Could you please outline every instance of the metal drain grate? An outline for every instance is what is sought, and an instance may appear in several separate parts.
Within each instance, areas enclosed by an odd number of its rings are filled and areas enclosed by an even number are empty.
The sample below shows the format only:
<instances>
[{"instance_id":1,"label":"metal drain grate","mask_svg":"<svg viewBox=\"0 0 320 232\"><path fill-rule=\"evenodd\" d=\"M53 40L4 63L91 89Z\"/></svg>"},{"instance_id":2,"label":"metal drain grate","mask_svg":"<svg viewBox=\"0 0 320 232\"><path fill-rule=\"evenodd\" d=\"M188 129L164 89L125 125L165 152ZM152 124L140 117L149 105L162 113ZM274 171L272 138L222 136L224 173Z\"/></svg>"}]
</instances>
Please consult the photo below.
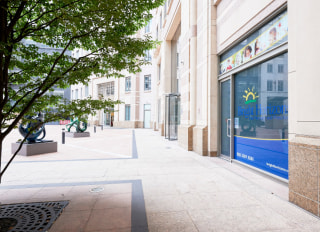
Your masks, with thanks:
<instances>
[{"instance_id":1,"label":"metal drain grate","mask_svg":"<svg viewBox=\"0 0 320 232\"><path fill-rule=\"evenodd\" d=\"M0 232L4 232L8 231L13 232L20 232L43 231L47 231L52 225L59 216L64 208L68 205L68 201L59 201L57 202L49 202L31 203L27 203L4 205L0 206L0 221L5 222L9 219L16 220L16 225L11 225L12 230L7 230L8 226L4 225L9 223L0 223Z\"/></svg>"},{"instance_id":2,"label":"metal drain grate","mask_svg":"<svg viewBox=\"0 0 320 232\"><path fill-rule=\"evenodd\" d=\"M95 193L101 192L105 190L104 189L103 187L94 187L96 188L92 188L90 191L90 192Z\"/></svg>"}]
</instances>

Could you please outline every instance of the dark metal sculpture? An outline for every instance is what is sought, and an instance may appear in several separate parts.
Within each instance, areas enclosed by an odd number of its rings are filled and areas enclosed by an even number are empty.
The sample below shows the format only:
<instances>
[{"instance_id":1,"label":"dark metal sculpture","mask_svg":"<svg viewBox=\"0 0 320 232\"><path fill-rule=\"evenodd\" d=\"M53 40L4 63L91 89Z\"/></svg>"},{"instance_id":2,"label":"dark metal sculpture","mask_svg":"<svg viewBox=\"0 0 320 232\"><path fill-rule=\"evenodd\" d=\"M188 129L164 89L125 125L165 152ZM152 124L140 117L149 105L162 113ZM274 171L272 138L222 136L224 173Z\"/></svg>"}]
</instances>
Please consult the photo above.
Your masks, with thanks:
<instances>
[{"instance_id":1,"label":"dark metal sculpture","mask_svg":"<svg viewBox=\"0 0 320 232\"><path fill-rule=\"evenodd\" d=\"M70 123L66 125L67 131L70 132L71 127L75 127L76 128L76 132L80 133L84 132L87 128L87 123L83 121L81 121L77 118L74 119L76 120L71 120L71 122Z\"/></svg>"},{"instance_id":2,"label":"dark metal sculpture","mask_svg":"<svg viewBox=\"0 0 320 232\"><path fill-rule=\"evenodd\" d=\"M46 134L45 127L43 123L44 121L43 115L40 113L36 116L27 116L26 118L31 120L26 125L20 124L19 127L19 131L21 135L25 138L27 136L26 140L27 140L28 143L31 143L42 142ZM42 134L44 135L40 138L37 138ZM30 131L30 135L29 133Z\"/></svg>"}]
</instances>

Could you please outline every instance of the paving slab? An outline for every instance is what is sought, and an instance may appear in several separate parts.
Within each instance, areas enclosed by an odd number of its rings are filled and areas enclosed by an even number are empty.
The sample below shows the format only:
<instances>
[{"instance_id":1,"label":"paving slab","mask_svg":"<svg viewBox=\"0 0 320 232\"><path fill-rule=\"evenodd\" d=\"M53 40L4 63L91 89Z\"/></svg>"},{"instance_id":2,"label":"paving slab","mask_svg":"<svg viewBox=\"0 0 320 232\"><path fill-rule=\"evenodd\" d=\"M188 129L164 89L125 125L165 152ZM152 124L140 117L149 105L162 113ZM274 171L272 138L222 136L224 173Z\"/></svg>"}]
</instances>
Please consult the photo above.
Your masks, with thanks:
<instances>
[{"instance_id":1,"label":"paving slab","mask_svg":"<svg viewBox=\"0 0 320 232\"><path fill-rule=\"evenodd\" d=\"M105 128L94 133L93 127L89 128L91 138L66 138L66 143L61 145L61 134L63 126L46 126L48 138L59 142L57 152L27 157L17 156L3 177L0 187L0 200L1 204L55 201L67 200L69 203L49 231L82 231L86 232L103 231L133 232L162 231L176 232L185 231L198 232L219 231L271 231L275 232L320 231L320 219L288 202L288 185L237 164L218 158L203 157L191 151L183 150L176 141L169 141L160 136L158 132L146 129L125 129ZM14 131L6 140L3 148L5 161L9 160L11 152L11 143L20 138L18 132Z\"/></svg>"}]
</instances>

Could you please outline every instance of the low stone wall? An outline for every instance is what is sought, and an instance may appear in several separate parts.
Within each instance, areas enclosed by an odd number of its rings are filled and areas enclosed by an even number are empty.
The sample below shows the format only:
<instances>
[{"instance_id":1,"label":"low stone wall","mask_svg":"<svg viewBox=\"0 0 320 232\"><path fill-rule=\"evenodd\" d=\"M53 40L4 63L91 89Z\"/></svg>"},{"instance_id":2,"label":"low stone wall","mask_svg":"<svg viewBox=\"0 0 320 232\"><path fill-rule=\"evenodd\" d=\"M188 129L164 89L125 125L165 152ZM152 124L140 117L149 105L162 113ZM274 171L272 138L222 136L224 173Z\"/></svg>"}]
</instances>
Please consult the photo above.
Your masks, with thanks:
<instances>
[{"instance_id":1,"label":"low stone wall","mask_svg":"<svg viewBox=\"0 0 320 232\"><path fill-rule=\"evenodd\" d=\"M114 121L113 123L113 127L118 128L143 128L143 122L139 121Z\"/></svg>"}]
</instances>

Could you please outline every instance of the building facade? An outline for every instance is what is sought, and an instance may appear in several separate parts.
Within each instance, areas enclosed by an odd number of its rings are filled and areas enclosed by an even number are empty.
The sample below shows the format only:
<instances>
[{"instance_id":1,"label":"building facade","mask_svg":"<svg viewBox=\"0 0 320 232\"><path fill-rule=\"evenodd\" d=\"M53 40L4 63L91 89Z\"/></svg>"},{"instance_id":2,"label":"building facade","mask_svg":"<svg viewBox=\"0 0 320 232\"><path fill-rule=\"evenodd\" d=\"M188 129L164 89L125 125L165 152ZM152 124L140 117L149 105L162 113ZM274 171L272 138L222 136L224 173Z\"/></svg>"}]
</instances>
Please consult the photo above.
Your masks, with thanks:
<instances>
[{"instance_id":1,"label":"building facade","mask_svg":"<svg viewBox=\"0 0 320 232\"><path fill-rule=\"evenodd\" d=\"M240 163L288 184L290 201L320 217L320 107L318 101L320 93L317 89L320 85L316 70L317 64L316 53L320 48L315 39L320 32L317 23L320 1L278 0L169 0L153 12L154 17L148 26L137 33L137 36L150 35L161 42L154 50L146 52L146 58L153 64L142 67L142 72L137 74L124 73L126 77L120 79L92 78L88 86L72 86L72 99L90 95L94 98L104 97L125 102L106 112L99 112L89 120L96 125L112 125L116 127L152 128L169 140L177 140L180 146L204 156L218 156L229 161Z\"/></svg>"},{"instance_id":2,"label":"building facade","mask_svg":"<svg viewBox=\"0 0 320 232\"><path fill-rule=\"evenodd\" d=\"M317 1L279 0L193 0L189 1L171 0L155 12L152 27L152 35L162 41L154 51L152 65L156 81L152 90L155 115L153 127L168 139L176 139L183 148L208 156L219 156L227 160L240 163L287 183L289 187L289 200L320 217L320 194L319 175L320 169L320 107L318 103L320 81L316 73L316 52L319 45L314 41L319 33L316 23L318 18L317 14L320 5ZM306 44L314 44L315 48L306 50Z\"/></svg>"},{"instance_id":3,"label":"building facade","mask_svg":"<svg viewBox=\"0 0 320 232\"><path fill-rule=\"evenodd\" d=\"M121 73L125 76L124 78L102 77L91 76L87 85L80 84L72 85L71 90L71 99L83 99L90 96L94 99L104 99L119 100L123 103L118 105L111 109L106 109L98 111L94 115L90 115L88 120L91 125L99 125L112 126L120 128L154 128L154 117L152 108L153 104L152 88L154 75L153 76L152 61L152 50L146 51L144 59L150 63L142 66L141 68L141 72L135 74L124 71ZM147 35L151 36L151 26L152 20L146 26L136 33L136 37L141 38ZM74 50L72 55L77 58L81 57L87 54L87 51L80 49Z\"/></svg>"}]
</instances>

